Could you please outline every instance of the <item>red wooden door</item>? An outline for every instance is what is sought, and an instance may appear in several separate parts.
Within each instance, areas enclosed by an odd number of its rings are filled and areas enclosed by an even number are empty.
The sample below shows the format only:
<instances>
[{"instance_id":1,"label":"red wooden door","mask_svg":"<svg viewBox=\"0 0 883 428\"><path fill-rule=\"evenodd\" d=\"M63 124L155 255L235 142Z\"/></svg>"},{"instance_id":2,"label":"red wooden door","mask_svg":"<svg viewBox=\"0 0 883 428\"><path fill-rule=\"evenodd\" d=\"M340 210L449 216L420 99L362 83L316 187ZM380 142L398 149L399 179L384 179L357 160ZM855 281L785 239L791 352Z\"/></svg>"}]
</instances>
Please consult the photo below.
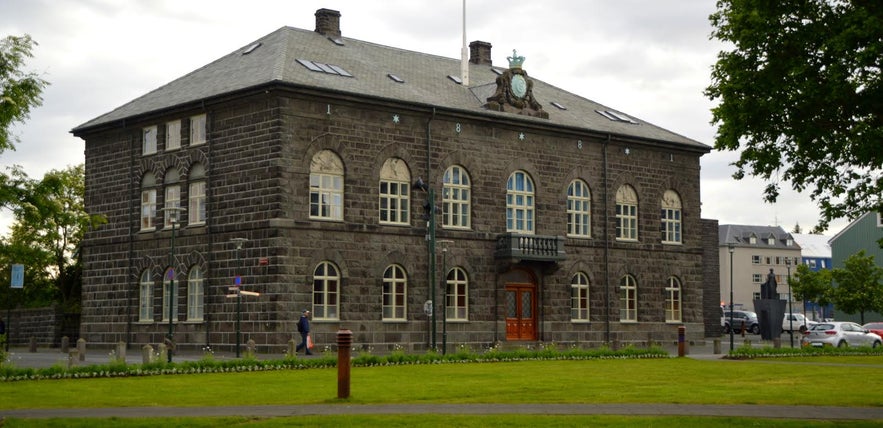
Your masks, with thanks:
<instances>
[{"instance_id":1,"label":"red wooden door","mask_svg":"<svg viewBox=\"0 0 883 428\"><path fill-rule=\"evenodd\" d=\"M506 284L506 321L507 329L506 336L507 340L536 340L537 336L536 329L536 323L535 286L531 284Z\"/></svg>"}]
</instances>

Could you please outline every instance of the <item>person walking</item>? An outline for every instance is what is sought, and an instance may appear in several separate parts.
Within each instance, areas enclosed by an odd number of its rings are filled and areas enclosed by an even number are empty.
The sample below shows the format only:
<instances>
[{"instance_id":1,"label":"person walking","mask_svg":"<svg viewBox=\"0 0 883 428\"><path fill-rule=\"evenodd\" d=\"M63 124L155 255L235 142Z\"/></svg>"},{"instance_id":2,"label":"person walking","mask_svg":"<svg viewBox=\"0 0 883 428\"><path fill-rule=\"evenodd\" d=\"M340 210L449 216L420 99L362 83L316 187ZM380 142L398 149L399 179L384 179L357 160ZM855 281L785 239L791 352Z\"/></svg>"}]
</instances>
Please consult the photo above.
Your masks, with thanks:
<instances>
[{"instance_id":1,"label":"person walking","mask_svg":"<svg viewBox=\"0 0 883 428\"><path fill-rule=\"evenodd\" d=\"M310 332L310 320L309 322L310 310L303 310L302 314L297 324L297 328L302 337L302 342L296 348L296 353L303 349L305 350L305 355L313 355L308 345L308 339Z\"/></svg>"}]
</instances>

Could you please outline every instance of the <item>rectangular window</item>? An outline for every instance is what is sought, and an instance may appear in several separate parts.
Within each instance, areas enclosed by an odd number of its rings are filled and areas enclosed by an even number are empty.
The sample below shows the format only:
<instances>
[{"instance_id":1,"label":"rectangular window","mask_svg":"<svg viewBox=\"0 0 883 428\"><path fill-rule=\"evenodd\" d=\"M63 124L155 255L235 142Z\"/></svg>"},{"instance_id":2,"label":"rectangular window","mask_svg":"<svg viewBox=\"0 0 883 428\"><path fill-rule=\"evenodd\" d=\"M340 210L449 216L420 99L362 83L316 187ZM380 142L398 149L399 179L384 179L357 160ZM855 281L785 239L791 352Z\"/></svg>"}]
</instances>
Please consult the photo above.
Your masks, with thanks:
<instances>
[{"instance_id":1,"label":"rectangular window","mask_svg":"<svg viewBox=\"0 0 883 428\"><path fill-rule=\"evenodd\" d=\"M147 281L141 281L139 288L140 289L139 296L139 322L149 322L153 321L153 293L152 289L153 285L148 276Z\"/></svg>"},{"instance_id":2,"label":"rectangular window","mask_svg":"<svg viewBox=\"0 0 883 428\"><path fill-rule=\"evenodd\" d=\"M387 224L392 224L405 225L409 224L409 192L410 184L402 182L381 181L379 194L380 218L380 223Z\"/></svg>"},{"instance_id":3,"label":"rectangular window","mask_svg":"<svg viewBox=\"0 0 883 428\"><path fill-rule=\"evenodd\" d=\"M188 282L187 311L187 317L188 321L202 321L204 317L204 285L202 276L200 271L194 270L191 274Z\"/></svg>"},{"instance_id":4,"label":"rectangular window","mask_svg":"<svg viewBox=\"0 0 883 428\"><path fill-rule=\"evenodd\" d=\"M762 275L758 273L754 273L752 277L752 281L755 283L761 283L763 282Z\"/></svg>"},{"instance_id":5,"label":"rectangular window","mask_svg":"<svg viewBox=\"0 0 883 428\"><path fill-rule=\"evenodd\" d=\"M467 283L465 273L459 269L453 269L447 280L446 301L445 306L447 321L468 321L468 314Z\"/></svg>"},{"instance_id":6,"label":"rectangular window","mask_svg":"<svg viewBox=\"0 0 883 428\"><path fill-rule=\"evenodd\" d=\"M206 142L206 114L198 115L190 117L190 141L189 143L191 146L203 144Z\"/></svg>"},{"instance_id":7,"label":"rectangular window","mask_svg":"<svg viewBox=\"0 0 883 428\"><path fill-rule=\"evenodd\" d=\"M761 262L761 256L757 255L752 255L752 264L760 264Z\"/></svg>"},{"instance_id":8,"label":"rectangular window","mask_svg":"<svg viewBox=\"0 0 883 428\"><path fill-rule=\"evenodd\" d=\"M681 243L681 210L679 209L665 208L661 210L661 227L662 241L665 243Z\"/></svg>"},{"instance_id":9,"label":"rectangular window","mask_svg":"<svg viewBox=\"0 0 883 428\"><path fill-rule=\"evenodd\" d=\"M589 321L589 309L588 286L583 284L571 284L572 297L571 316L571 321Z\"/></svg>"},{"instance_id":10,"label":"rectangular window","mask_svg":"<svg viewBox=\"0 0 883 428\"><path fill-rule=\"evenodd\" d=\"M190 183L189 190L189 207L188 211L189 215L189 225L195 225L204 224L206 221L206 183L202 181Z\"/></svg>"},{"instance_id":11,"label":"rectangular window","mask_svg":"<svg viewBox=\"0 0 883 428\"><path fill-rule=\"evenodd\" d=\"M166 136L165 140L166 144L165 149L166 151L179 149L181 146L181 120L174 120L176 121L166 122Z\"/></svg>"},{"instance_id":12,"label":"rectangular window","mask_svg":"<svg viewBox=\"0 0 883 428\"><path fill-rule=\"evenodd\" d=\"M637 241L637 205L617 204L616 207L616 239L620 240Z\"/></svg>"},{"instance_id":13,"label":"rectangular window","mask_svg":"<svg viewBox=\"0 0 883 428\"><path fill-rule=\"evenodd\" d=\"M156 190L154 189L143 190L141 197L141 230L152 230L155 228L154 221L156 214Z\"/></svg>"},{"instance_id":14,"label":"rectangular window","mask_svg":"<svg viewBox=\"0 0 883 428\"><path fill-rule=\"evenodd\" d=\"M171 185L166 188L165 196L164 227L168 228L172 227L172 219L177 223L180 223L180 210L181 206L180 195L180 185Z\"/></svg>"},{"instance_id":15,"label":"rectangular window","mask_svg":"<svg viewBox=\"0 0 883 428\"><path fill-rule=\"evenodd\" d=\"M142 155L146 155L155 154L157 151L157 126L152 126L143 128L142 143Z\"/></svg>"},{"instance_id":16,"label":"rectangular window","mask_svg":"<svg viewBox=\"0 0 883 428\"><path fill-rule=\"evenodd\" d=\"M317 173L313 173L310 177L310 217L313 218L333 220L342 220L343 180L343 176Z\"/></svg>"}]
</instances>

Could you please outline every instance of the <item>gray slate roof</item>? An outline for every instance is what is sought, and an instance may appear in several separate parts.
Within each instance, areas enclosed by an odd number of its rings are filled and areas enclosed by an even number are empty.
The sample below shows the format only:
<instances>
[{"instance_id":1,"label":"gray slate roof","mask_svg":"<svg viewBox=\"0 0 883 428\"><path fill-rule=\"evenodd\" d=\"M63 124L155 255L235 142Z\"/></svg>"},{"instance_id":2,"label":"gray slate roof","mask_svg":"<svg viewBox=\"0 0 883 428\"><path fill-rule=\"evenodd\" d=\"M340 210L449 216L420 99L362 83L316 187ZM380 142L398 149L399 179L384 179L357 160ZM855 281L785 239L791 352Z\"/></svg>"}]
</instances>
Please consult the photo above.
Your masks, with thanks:
<instances>
[{"instance_id":1,"label":"gray slate roof","mask_svg":"<svg viewBox=\"0 0 883 428\"><path fill-rule=\"evenodd\" d=\"M400 49L343 37L343 47L317 32L284 26L258 40L262 44L247 55L242 53L252 43L107 113L73 128L73 134L80 134L92 128L177 106L181 106L229 93L274 83L332 91L490 116L501 115L507 118L668 143L688 149L709 152L711 147L694 140L645 122L630 114L639 124L612 121L594 111L609 108L531 77L534 81L533 94L550 116L549 120L486 110L482 106L493 93L497 76L488 65L470 64L470 84L467 88L446 77L460 74L460 60ZM311 71L295 60L302 59L339 66L355 77L350 77ZM388 77L390 73L401 77L406 83L397 83ZM553 100L568 109L561 110L551 104Z\"/></svg>"},{"instance_id":2,"label":"gray slate roof","mask_svg":"<svg viewBox=\"0 0 883 428\"><path fill-rule=\"evenodd\" d=\"M772 248L799 250L802 248L793 240L793 236L779 226L730 225L719 225L719 246L725 246L732 242L738 247L749 247ZM757 239L756 244L750 244L750 238L753 234ZM775 240L774 245L769 245L767 239L772 236ZM787 240L790 238L793 242L792 246L787 246Z\"/></svg>"}]
</instances>

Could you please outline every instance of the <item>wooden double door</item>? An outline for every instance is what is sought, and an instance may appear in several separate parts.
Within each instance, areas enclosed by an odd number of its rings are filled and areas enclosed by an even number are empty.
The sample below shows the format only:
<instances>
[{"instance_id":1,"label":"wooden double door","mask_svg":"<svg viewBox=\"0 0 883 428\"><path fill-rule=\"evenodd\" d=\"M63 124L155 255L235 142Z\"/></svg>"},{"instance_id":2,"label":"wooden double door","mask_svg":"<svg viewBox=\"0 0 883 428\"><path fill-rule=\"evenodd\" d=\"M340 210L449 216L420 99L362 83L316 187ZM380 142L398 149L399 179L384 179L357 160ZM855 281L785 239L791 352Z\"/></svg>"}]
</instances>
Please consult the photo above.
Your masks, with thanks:
<instances>
[{"instance_id":1,"label":"wooden double door","mask_svg":"<svg viewBox=\"0 0 883 428\"><path fill-rule=\"evenodd\" d=\"M510 341L532 341L537 339L536 284L508 283L505 286L506 323L506 339Z\"/></svg>"}]
</instances>

